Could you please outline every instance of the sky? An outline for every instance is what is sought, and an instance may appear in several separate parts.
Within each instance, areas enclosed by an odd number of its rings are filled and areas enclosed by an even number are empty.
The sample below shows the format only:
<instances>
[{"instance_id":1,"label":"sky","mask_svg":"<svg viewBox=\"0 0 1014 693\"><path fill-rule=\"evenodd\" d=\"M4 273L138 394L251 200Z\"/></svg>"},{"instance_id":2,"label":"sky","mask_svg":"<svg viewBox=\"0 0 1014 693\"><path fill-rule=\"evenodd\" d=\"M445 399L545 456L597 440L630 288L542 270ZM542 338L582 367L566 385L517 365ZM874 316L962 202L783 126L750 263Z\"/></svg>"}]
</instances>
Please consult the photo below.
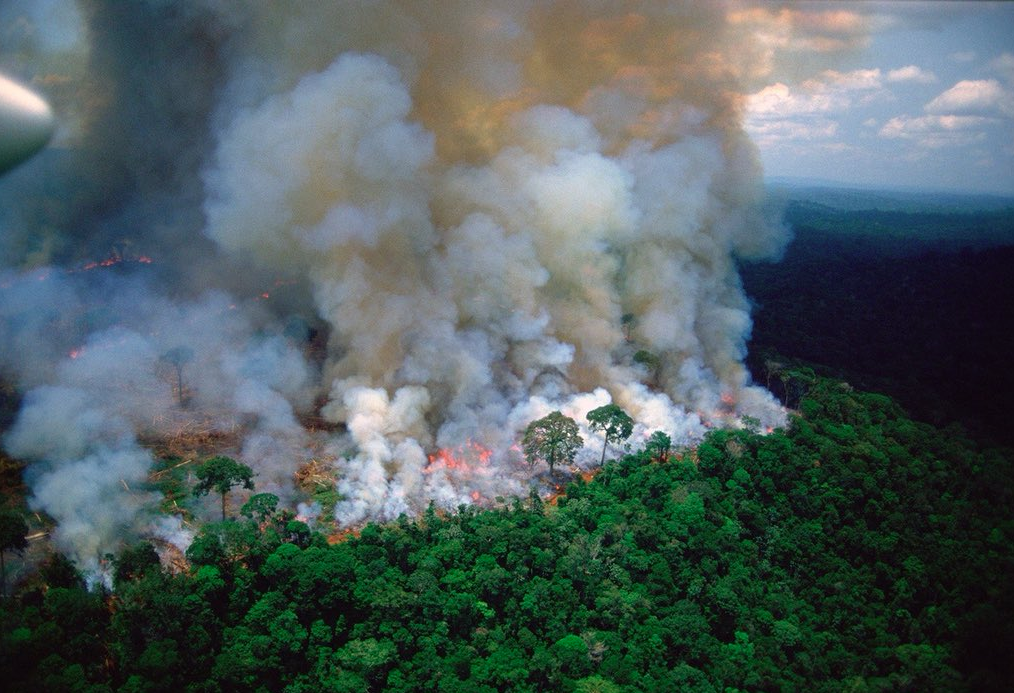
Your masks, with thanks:
<instances>
[{"instance_id":1,"label":"sky","mask_svg":"<svg viewBox=\"0 0 1014 693\"><path fill-rule=\"evenodd\" d=\"M1014 194L1014 2L739 2L726 2L728 20L744 34L744 59L751 67L739 76L746 103L744 126L758 148L766 176L811 179L861 186ZM71 0L0 1L0 67L36 81L44 66L20 63L12 57L28 35L37 46L31 55L59 55L82 38L82 15ZM66 61L55 71L67 77ZM34 29L25 30L26 16ZM51 93L56 85L43 85Z\"/></svg>"},{"instance_id":2,"label":"sky","mask_svg":"<svg viewBox=\"0 0 1014 693\"><path fill-rule=\"evenodd\" d=\"M833 3L761 4L752 9L751 19L773 52L771 69L748 90L745 128L759 148L766 176L812 179L858 186L1014 194L1014 3L940 2L904 2L900 3Z\"/></svg>"}]
</instances>

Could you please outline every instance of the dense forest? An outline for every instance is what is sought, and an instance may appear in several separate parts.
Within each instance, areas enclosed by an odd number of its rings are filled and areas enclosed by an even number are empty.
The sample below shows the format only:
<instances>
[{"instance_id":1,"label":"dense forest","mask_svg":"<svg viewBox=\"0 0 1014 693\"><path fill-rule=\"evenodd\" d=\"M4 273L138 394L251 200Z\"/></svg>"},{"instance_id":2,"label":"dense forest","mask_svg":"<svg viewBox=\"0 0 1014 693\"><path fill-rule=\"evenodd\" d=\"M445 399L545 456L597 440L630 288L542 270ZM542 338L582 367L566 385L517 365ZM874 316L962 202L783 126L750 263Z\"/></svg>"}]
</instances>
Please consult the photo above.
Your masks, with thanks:
<instances>
[{"instance_id":1,"label":"dense forest","mask_svg":"<svg viewBox=\"0 0 1014 693\"><path fill-rule=\"evenodd\" d=\"M748 360L755 378L786 397L778 372L798 361L822 374L843 379L861 389L887 393L897 398L915 418L942 426L958 420L976 435L1009 445L1014 443L1014 429L1009 424L1009 393L1014 392L1014 372L1009 367L1014 321L1014 284L1010 280L1010 268L1014 266L1014 207L1008 199L1006 207L982 210L960 207L958 197L943 211L934 211L922 197L890 207L880 195L838 192L828 199L839 208L790 198L784 215L795 236L784 257L776 263L749 264L742 268L744 287L754 303L754 329ZM890 209L850 209L865 202Z\"/></svg>"},{"instance_id":2,"label":"dense forest","mask_svg":"<svg viewBox=\"0 0 1014 693\"><path fill-rule=\"evenodd\" d=\"M134 545L116 560L114 591L86 591L72 567L56 555L4 610L1 671L8 690L566 691L741 690L1005 690L1011 675L1014 558L1010 454L980 448L955 428L941 430L911 421L891 399L824 379L811 383L789 428L764 436L748 430L712 432L698 448L654 459L642 452L609 463L589 483L577 476L553 504L535 498L506 500L494 510L465 507L449 517L434 512L388 526L372 526L335 545L255 495L241 517L207 525L188 551L189 571L168 573L149 544Z\"/></svg>"},{"instance_id":3,"label":"dense forest","mask_svg":"<svg viewBox=\"0 0 1014 693\"><path fill-rule=\"evenodd\" d=\"M0 681L11 691L577 691L1008 691L1014 681L1014 548L1014 458L1004 417L1011 376L1000 359L1009 351L1012 302L1002 276L1014 250L913 244L913 252L895 253L907 227L892 216L891 252L880 252L878 231L843 239L828 219L880 213L790 204L787 215L797 234L782 263L743 267L745 288L757 304L750 362L755 375L794 410L787 427L765 434L752 428L712 431L696 448L634 450L588 478L557 468L560 496L497 499L495 508L463 507L329 538L282 509L271 494L254 494L237 516L206 524L181 561L167 566L151 543L137 543L113 559L113 587L88 590L76 568L60 554L51 555L4 600L0 633ZM169 473L152 482L167 497L194 492ZM20 548L7 530L18 517L7 512L0 522L6 556Z\"/></svg>"}]
</instances>

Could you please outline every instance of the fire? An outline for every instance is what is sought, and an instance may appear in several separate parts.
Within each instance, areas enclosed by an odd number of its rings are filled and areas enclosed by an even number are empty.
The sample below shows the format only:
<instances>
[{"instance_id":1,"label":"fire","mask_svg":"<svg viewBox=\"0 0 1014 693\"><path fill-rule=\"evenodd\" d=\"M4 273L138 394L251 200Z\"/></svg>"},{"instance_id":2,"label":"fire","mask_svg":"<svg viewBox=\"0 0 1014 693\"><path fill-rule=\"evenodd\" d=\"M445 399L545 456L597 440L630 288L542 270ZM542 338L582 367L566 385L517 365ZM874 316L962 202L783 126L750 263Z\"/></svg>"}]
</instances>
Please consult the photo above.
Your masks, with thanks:
<instances>
[{"instance_id":1,"label":"fire","mask_svg":"<svg viewBox=\"0 0 1014 693\"><path fill-rule=\"evenodd\" d=\"M492 450L476 442L470 440L462 445L455 448L443 448L428 456L429 464L425 470L429 473L439 468L464 471L471 471L478 468L489 467L493 454Z\"/></svg>"},{"instance_id":2,"label":"fire","mask_svg":"<svg viewBox=\"0 0 1014 693\"><path fill-rule=\"evenodd\" d=\"M492 464L493 450L469 439L464 444L450 448L442 448L428 456L428 464L423 471L427 474L432 474L442 470L460 482L464 482L466 488L470 487L472 481L478 481L490 476L494 470ZM481 503L484 499L482 492L473 488L467 495L473 503Z\"/></svg>"},{"instance_id":3,"label":"fire","mask_svg":"<svg viewBox=\"0 0 1014 693\"><path fill-rule=\"evenodd\" d=\"M94 270L100 268L105 268L127 263L148 264L152 264L152 258L143 254L127 256L114 249L107 258L97 261L91 261L76 269L67 270L68 273L74 273Z\"/></svg>"},{"instance_id":4,"label":"fire","mask_svg":"<svg viewBox=\"0 0 1014 693\"><path fill-rule=\"evenodd\" d=\"M293 279L276 279L273 283L273 289L279 289L283 287L295 285L297 281ZM254 297L254 300L268 300L271 298L272 294L271 290L264 290Z\"/></svg>"}]
</instances>

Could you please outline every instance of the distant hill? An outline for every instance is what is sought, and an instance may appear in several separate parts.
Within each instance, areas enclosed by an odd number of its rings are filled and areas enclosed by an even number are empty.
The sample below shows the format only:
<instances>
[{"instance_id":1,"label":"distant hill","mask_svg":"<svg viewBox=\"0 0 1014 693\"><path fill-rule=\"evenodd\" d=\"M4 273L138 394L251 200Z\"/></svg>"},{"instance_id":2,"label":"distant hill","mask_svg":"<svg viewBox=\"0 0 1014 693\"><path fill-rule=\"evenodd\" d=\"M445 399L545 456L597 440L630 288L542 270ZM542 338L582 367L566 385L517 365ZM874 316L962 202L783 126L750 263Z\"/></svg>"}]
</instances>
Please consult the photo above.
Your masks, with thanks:
<instances>
[{"instance_id":1,"label":"distant hill","mask_svg":"<svg viewBox=\"0 0 1014 693\"><path fill-rule=\"evenodd\" d=\"M941 425L958 420L982 436L1014 445L1014 434L1010 433L1008 400L1014 381L1007 362L1014 343L1014 287L1009 278L1014 259L1014 215L1011 208L973 209L974 198L967 198L966 211L916 210L917 197L864 191L820 190L812 199L796 188L782 211L795 236L779 263L746 263L741 269L744 287L754 306L752 335L748 359L755 378L763 383L770 379L764 364L797 358L860 388L884 392L898 398L918 418ZM871 204L894 200L896 209L859 208L860 203ZM856 209L844 208L850 198Z\"/></svg>"},{"instance_id":2,"label":"distant hill","mask_svg":"<svg viewBox=\"0 0 1014 693\"><path fill-rule=\"evenodd\" d=\"M766 180L766 188L769 198L776 203L803 202L845 211L877 210L915 213L928 212L969 213L1008 210L1014 210L1014 197L985 194L976 194L909 189L888 189L841 186L832 183L812 180L774 177Z\"/></svg>"},{"instance_id":3,"label":"distant hill","mask_svg":"<svg viewBox=\"0 0 1014 693\"><path fill-rule=\"evenodd\" d=\"M770 185L768 203L772 215L780 215L798 237L806 236L808 242L819 240L827 248L851 256L858 254L877 257L918 255L928 251L945 252L982 249L1014 244L1014 198L943 193L882 191L839 188L801 187Z\"/></svg>"}]
</instances>

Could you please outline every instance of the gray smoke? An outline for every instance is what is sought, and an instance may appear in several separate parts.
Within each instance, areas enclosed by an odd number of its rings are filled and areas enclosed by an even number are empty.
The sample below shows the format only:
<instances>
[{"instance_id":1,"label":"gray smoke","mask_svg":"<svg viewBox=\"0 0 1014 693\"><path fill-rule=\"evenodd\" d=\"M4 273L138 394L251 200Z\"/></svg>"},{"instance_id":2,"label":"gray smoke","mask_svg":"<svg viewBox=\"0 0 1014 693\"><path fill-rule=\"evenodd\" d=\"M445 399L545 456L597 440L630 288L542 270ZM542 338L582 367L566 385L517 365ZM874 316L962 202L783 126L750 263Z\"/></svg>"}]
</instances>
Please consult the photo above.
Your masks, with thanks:
<instances>
[{"instance_id":1,"label":"gray smoke","mask_svg":"<svg viewBox=\"0 0 1014 693\"><path fill-rule=\"evenodd\" d=\"M4 375L25 392L23 407L5 441L9 453L31 461L32 503L59 521L57 540L82 563L114 548L125 534L156 526L150 494L138 491L153 460L140 441L171 435L192 423L241 434L235 454L257 471L258 490L271 490L295 506L292 474L314 455L336 460L340 524L418 512L432 500L445 509L526 491L532 475L513 449L528 422L557 408L583 423L588 410L615 400L637 420L634 444L660 428L684 444L699 439L708 424L733 424L744 414L778 426L784 413L767 392L751 384L742 362L751 322L734 259L777 253L785 233L760 215L760 178L754 150L740 127L741 84L756 56L749 34L716 4L650 3L629 11L604 2L152 2L78 2L78 23L55 48L24 37L16 71L37 60L62 123L55 149L0 183L2 243L10 267L0 289L0 330ZM602 440L586 430L579 466L595 465ZM171 354L185 354L186 407L173 374ZM125 261L113 268L81 272L85 261L113 254ZM333 426L306 431L299 416L317 412ZM310 326L327 339L311 356ZM261 297L280 282L284 296Z\"/></svg>"}]
</instances>

